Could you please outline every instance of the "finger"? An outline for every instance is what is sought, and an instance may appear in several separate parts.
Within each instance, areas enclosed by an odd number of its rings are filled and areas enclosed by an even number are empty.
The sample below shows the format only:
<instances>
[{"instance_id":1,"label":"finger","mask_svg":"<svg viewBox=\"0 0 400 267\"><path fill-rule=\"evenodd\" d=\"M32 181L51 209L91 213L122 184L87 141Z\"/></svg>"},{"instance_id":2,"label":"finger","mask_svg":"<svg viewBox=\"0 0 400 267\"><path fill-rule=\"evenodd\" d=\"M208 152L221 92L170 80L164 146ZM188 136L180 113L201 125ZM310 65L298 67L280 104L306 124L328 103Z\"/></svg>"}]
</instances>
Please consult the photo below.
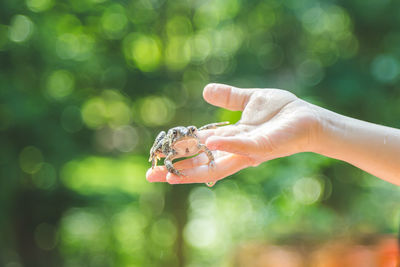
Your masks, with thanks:
<instances>
[{"instance_id":1,"label":"finger","mask_svg":"<svg viewBox=\"0 0 400 267\"><path fill-rule=\"evenodd\" d=\"M246 156L251 156L257 153L261 150L260 146L255 139L244 136L212 136L206 140L206 146L212 150L219 150Z\"/></svg>"},{"instance_id":2,"label":"finger","mask_svg":"<svg viewBox=\"0 0 400 267\"><path fill-rule=\"evenodd\" d=\"M215 165L212 167L208 165L203 165L190 169L184 170L184 176L179 176L169 173L167 176L167 182L171 184L197 183L214 182L232 174L233 174L242 169L249 166L248 162L248 158L243 156L232 154L227 155L227 156L219 158L215 161Z\"/></svg>"},{"instance_id":3,"label":"finger","mask_svg":"<svg viewBox=\"0 0 400 267\"><path fill-rule=\"evenodd\" d=\"M210 161L209 160L206 154L204 153L199 154L199 155L192 158L187 159L179 161L175 163L174 162L174 167L179 170L180 170L197 167L198 166L206 164Z\"/></svg>"},{"instance_id":4,"label":"finger","mask_svg":"<svg viewBox=\"0 0 400 267\"><path fill-rule=\"evenodd\" d=\"M216 129L211 129L207 130L202 130L197 132L197 135L201 143L204 144L209 137L214 135L216 131Z\"/></svg>"},{"instance_id":5,"label":"finger","mask_svg":"<svg viewBox=\"0 0 400 267\"><path fill-rule=\"evenodd\" d=\"M180 170L197 167L198 166L206 164L210 161L209 160L205 153L201 153L201 154L195 157L179 161L175 163L174 162L174 167L179 170ZM168 173L168 171L165 166L156 166L155 168L151 168L147 171L146 175L146 179L150 182L166 182L166 177Z\"/></svg>"},{"instance_id":6,"label":"finger","mask_svg":"<svg viewBox=\"0 0 400 267\"><path fill-rule=\"evenodd\" d=\"M146 179L150 182L166 182L166 177L168 173L166 167L162 166L157 166L153 168L150 168L146 173Z\"/></svg>"},{"instance_id":7,"label":"finger","mask_svg":"<svg viewBox=\"0 0 400 267\"><path fill-rule=\"evenodd\" d=\"M216 106L222 107L226 109L233 110L243 110L248 102L251 95L254 91L254 89L241 89L227 85L214 83L212 84L208 84L204 89L203 94L203 98L209 103Z\"/></svg>"}]
</instances>

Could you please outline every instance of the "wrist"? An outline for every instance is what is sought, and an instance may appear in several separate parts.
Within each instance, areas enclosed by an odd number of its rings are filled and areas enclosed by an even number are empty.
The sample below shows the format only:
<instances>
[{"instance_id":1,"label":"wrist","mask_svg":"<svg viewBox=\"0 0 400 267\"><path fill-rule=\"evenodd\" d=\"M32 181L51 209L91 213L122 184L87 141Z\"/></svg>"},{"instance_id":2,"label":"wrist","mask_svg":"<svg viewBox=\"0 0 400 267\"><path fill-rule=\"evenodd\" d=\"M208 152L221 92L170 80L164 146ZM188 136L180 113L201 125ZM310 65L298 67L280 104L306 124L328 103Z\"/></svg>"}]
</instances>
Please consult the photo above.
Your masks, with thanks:
<instances>
[{"instance_id":1,"label":"wrist","mask_svg":"<svg viewBox=\"0 0 400 267\"><path fill-rule=\"evenodd\" d=\"M400 158L398 157L400 149L400 130L371 123L344 116L317 106L311 105L314 115L314 125L313 130L310 130L308 151L316 153L332 158L344 161L385 180L395 184L400 185Z\"/></svg>"},{"instance_id":2,"label":"wrist","mask_svg":"<svg viewBox=\"0 0 400 267\"><path fill-rule=\"evenodd\" d=\"M320 116L318 136L313 152L329 157L350 162L348 158L352 158L354 153L358 146L356 144L364 142L361 137L362 134L360 129L356 129L357 121L351 118L320 107Z\"/></svg>"},{"instance_id":3,"label":"wrist","mask_svg":"<svg viewBox=\"0 0 400 267\"><path fill-rule=\"evenodd\" d=\"M315 115L315 123L310 135L310 142L309 151L327 156L333 156L335 149L337 146L337 140L341 135L345 134L346 128L346 117L336 113L315 105L312 105L312 108Z\"/></svg>"}]
</instances>

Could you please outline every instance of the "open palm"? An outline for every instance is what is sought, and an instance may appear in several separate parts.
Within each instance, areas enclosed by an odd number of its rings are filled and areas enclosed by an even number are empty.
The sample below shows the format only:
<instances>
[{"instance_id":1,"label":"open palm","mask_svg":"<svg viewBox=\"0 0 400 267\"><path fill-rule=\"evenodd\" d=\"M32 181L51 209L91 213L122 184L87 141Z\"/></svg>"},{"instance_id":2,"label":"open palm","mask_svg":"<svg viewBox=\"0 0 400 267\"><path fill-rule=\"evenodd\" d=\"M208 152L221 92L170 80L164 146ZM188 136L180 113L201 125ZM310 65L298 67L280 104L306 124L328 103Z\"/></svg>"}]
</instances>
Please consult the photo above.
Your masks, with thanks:
<instances>
[{"instance_id":1,"label":"open palm","mask_svg":"<svg viewBox=\"0 0 400 267\"><path fill-rule=\"evenodd\" d=\"M220 84L210 84L204 89L203 96L206 101L213 105L232 110L238 110L243 111L240 121L235 124L211 130L205 130L198 133L201 140L210 149L214 151L215 161L215 167L208 166L208 159L203 153L193 158L184 160L174 164L177 169L183 170L184 176L178 176L168 173L165 167L161 166L149 170L146 176L150 182L189 183L205 183L219 180L249 166L254 166L271 159L290 155L296 153L309 150L315 135L318 117L312 105L298 98L290 92L277 89L242 89Z\"/></svg>"}]
</instances>

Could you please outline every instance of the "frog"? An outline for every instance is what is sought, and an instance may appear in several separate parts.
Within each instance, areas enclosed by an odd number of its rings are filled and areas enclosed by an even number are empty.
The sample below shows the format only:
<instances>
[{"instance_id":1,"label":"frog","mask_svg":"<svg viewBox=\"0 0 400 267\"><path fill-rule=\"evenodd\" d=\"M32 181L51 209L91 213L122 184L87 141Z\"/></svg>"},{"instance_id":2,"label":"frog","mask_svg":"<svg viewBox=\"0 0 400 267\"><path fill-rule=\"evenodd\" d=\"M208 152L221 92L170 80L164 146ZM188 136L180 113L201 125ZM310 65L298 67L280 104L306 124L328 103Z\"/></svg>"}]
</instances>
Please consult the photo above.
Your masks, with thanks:
<instances>
[{"instance_id":1,"label":"frog","mask_svg":"<svg viewBox=\"0 0 400 267\"><path fill-rule=\"evenodd\" d=\"M230 124L226 121L222 122L211 123L198 128L195 126L179 126L171 128L167 132L161 131L157 136L150 150L150 155L149 160L152 164L152 169L157 165L157 161L164 155L165 157L164 164L168 171L169 172L179 176L184 176L181 172L174 167L172 161L177 158L188 157L205 152L209 160L208 164L211 168L215 166L214 157L211 151L205 146L207 145L201 143L197 135L198 131L210 129L214 129L220 126ZM207 183L208 186L211 186L215 183Z\"/></svg>"}]
</instances>

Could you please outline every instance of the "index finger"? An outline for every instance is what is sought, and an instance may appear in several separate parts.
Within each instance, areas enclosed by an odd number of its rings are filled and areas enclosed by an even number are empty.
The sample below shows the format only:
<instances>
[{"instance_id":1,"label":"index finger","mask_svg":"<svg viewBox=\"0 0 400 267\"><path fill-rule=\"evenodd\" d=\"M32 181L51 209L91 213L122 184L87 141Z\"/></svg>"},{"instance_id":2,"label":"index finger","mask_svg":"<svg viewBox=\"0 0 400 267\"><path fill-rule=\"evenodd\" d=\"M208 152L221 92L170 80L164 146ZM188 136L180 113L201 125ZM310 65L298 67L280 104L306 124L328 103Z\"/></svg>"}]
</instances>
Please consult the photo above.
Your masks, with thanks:
<instances>
[{"instance_id":1,"label":"index finger","mask_svg":"<svg viewBox=\"0 0 400 267\"><path fill-rule=\"evenodd\" d=\"M200 165L206 164L210 161L205 153L202 153L198 155L197 156L179 161L174 163L174 167L179 170L182 170L190 168L194 168ZM147 172L146 175L146 179L150 182L166 182L166 177L168 173L167 167L163 166L155 166L154 168L150 168Z\"/></svg>"},{"instance_id":2,"label":"index finger","mask_svg":"<svg viewBox=\"0 0 400 267\"><path fill-rule=\"evenodd\" d=\"M198 166L194 168L188 169L183 171L184 176L179 176L169 173L167 175L166 179L168 183L173 184L198 183L203 183L214 182L224 178L235 173L244 168L250 166L249 161L247 157L235 154L227 154L226 156L216 159L215 166L203 165Z\"/></svg>"}]
</instances>

